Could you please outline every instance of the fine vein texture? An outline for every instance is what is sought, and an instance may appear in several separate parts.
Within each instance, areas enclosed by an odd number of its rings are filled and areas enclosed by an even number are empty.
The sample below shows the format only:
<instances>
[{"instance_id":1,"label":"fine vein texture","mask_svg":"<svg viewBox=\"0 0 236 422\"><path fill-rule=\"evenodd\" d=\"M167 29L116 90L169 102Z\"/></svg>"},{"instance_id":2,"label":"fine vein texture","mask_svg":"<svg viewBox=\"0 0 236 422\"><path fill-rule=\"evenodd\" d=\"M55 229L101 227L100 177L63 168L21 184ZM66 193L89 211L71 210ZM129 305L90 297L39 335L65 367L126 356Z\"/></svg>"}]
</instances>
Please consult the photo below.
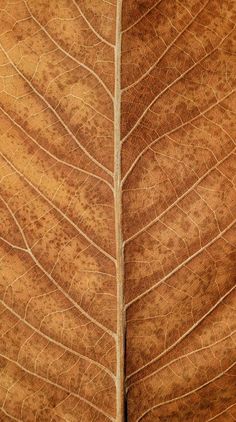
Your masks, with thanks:
<instances>
[{"instance_id":1,"label":"fine vein texture","mask_svg":"<svg viewBox=\"0 0 236 422\"><path fill-rule=\"evenodd\" d=\"M236 1L230 0L0 0L0 337L0 422L232 422L236 420L236 219L236 106Z\"/></svg>"}]
</instances>

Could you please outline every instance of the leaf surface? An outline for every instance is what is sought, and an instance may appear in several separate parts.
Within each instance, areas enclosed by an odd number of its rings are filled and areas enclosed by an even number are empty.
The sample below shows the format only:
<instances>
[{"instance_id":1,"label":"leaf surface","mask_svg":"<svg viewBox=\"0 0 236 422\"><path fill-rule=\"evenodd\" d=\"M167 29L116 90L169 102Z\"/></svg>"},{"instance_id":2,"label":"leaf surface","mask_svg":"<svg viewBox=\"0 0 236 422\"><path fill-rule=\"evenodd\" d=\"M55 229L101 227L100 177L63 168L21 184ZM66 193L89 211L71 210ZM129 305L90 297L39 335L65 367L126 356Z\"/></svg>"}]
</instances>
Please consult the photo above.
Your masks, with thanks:
<instances>
[{"instance_id":1,"label":"leaf surface","mask_svg":"<svg viewBox=\"0 0 236 422\"><path fill-rule=\"evenodd\" d=\"M235 183L235 84L236 6L234 1L123 0L61 0L55 1L37 0L1 0L0 9L0 380L0 421L41 422L82 422L232 421L236 418L235 393L236 322L235 315L236 204Z\"/></svg>"},{"instance_id":2,"label":"leaf surface","mask_svg":"<svg viewBox=\"0 0 236 422\"><path fill-rule=\"evenodd\" d=\"M125 294L127 326L126 354L128 415L129 421L228 421L234 420L235 384L235 277L236 239L235 224L236 206L235 183L235 36L235 4L228 1L186 1L135 2L131 0L124 3L122 73L122 113L123 229L125 244Z\"/></svg>"}]
</instances>

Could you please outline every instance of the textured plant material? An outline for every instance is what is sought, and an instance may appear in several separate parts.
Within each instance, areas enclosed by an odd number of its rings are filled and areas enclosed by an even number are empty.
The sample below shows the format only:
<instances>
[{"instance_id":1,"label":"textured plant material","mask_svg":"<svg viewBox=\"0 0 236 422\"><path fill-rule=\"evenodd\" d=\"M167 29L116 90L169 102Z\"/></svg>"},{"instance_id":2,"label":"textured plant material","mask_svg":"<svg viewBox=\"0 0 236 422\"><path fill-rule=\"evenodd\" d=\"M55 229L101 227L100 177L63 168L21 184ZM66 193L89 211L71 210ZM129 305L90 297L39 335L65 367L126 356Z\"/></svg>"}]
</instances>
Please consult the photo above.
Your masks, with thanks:
<instances>
[{"instance_id":1,"label":"textured plant material","mask_svg":"<svg viewBox=\"0 0 236 422\"><path fill-rule=\"evenodd\" d=\"M0 324L0 421L47 422L211 422L236 421L236 314L235 287L236 231L235 156L236 2L232 0L123 0L84 0L0 0Z\"/></svg>"}]
</instances>

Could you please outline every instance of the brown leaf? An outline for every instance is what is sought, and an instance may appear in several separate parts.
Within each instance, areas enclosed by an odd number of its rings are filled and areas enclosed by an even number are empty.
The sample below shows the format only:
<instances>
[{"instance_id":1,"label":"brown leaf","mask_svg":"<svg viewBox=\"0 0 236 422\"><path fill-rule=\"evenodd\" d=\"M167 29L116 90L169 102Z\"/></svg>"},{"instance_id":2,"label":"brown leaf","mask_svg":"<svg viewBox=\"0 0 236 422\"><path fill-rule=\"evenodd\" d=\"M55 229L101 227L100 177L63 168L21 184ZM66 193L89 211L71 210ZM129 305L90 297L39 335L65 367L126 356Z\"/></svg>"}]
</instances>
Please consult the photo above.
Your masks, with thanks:
<instances>
[{"instance_id":1,"label":"brown leaf","mask_svg":"<svg viewBox=\"0 0 236 422\"><path fill-rule=\"evenodd\" d=\"M235 393L236 321L235 315L236 237L235 134L236 34L235 30L236 2L229 0L123 0L54 0L0 0L0 258L0 421L41 422L189 422L232 421L236 419Z\"/></svg>"}]
</instances>

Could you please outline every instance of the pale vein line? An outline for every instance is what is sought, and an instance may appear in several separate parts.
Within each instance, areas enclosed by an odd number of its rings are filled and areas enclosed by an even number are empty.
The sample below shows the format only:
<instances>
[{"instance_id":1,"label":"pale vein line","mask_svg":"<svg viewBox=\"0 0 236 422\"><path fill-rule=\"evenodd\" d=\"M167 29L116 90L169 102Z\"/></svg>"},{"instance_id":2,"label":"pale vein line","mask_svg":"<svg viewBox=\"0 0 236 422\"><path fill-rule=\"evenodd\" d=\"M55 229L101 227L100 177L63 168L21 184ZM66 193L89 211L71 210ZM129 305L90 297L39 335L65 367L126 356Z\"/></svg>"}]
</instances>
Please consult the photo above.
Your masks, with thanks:
<instances>
[{"instance_id":1,"label":"pale vein line","mask_svg":"<svg viewBox=\"0 0 236 422\"><path fill-rule=\"evenodd\" d=\"M124 33L128 31L133 27L136 25L146 16L155 8L163 1L161 0L159 0L149 9L139 18L132 24L121 32Z\"/></svg>"},{"instance_id":2,"label":"pale vein line","mask_svg":"<svg viewBox=\"0 0 236 422\"><path fill-rule=\"evenodd\" d=\"M216 302L214 306L211 307L209 311L204 314L199 320L190 327L190 329L185 332L181 337L165 350L162 352L156 357L151 360L141 367L139 368L128 376L127 379L131 377L145 368L158 360L177 345L191 333L201 322L215 310L224 299L228 297L235 288L236 286L235 284L229 291ZM223 234L229 229L231 228L236 221L236 220L232 223L218 236L213 241L206 245L206 247L208 246L218 239ZM171 273L165 278L169 278L172 274ZM184 263L180 265L182 266L186 263L184 261ZM205 247L201 249L204 251ZM161 282L165 281L164 280L163 278ZM191 260L193 257L192 255Z\"/></svg>"},{"instance_id":3,"label":"pale vein line","mask_svg":"<svg viewBox=\"0 0 236 422\"><path fill-rule=\"evenodd\" d=\"M121 38L122 0L117 0L116 17L116 34L115 57L115 91L114 114L114 187L114 201L115 223L116 248L117 270L117 401L117 422L123 422L125 417L125 383L124 379L125 357L125 323L124 300L124 256L122 230L122 196L121 173L121 138L120 134L121 104L121 45L122 43Z\"/></svg>"},{"instance_id":4,"label":"pale vein line","mask_svg":"<svg viewBox=\"0 0 236 422\"><path fill-rule=\"evenodd\" d=\"M190 256L184 261L175 268L168 274L144 292L140 294L140 295L136 297L128 303L126 305L126 309L131 306L131 305L145 296L174 274L178 271L184 266L210 246L215 242L224 234L235 224L236 220L235 220L230 224L221 232L213 239L200 249Z\"/></svg>"},{"instance_id":5,"label":"pale vein line","mask_svg":"<svg viewBox=\"0 0 236 422\"><path fill-rule=\"evenodd\" d=\"M236 406L236 403L233 403L233 404L229 406L221 412L217 414L209 419L208 418L206 422L209 422L216 419L220 416L222 415L232 408Z\"/></svg>"},{"instance_id":6,"label":"pale vein line","mask_svg":"<svg viewBox=\"0 0 236 422\"><path fill-rule=\"evenodd\" d=\"M114 45L107 40L99 33L98 33L89 21L85 15L82 11L78 4L75 0L72 0L72 1L79 12L80 14L86 22L87 24L95 35L104 43L106 43L106 44L114 49Z\"/></svg>"},{"instance_id":7,"label":"pale vein line","mask_svg":"<svg viewBox=\"0 0 236 422\"><path fill-rule=\"evenodd\" d=\"M0 235L0 240L4 242L9 246L14 249L16 249L23 252L28 253L28 250L12 243L6 239L1 236Z\"/></svg>"},{"instance_id":8,"label":"pale vein line","mask_svg":"<svg viewBox=\"0 0 236 422\"><path fill-rule=\"evenodd\" d=\"M85 398L74 392L69 391L69 390L61 385L54 382L34 372L29 370L22 365L18 362L0 353L0 356L19 367L20 369L29 374L57 388L62 390L83 401L91 407L93 408L100 413L107 417L111 420L115 422L114 418L113 418L108 414L91 402Z\"/></svg>"},{"instance_id":9,"label":"pale vein line","mask_svg":"<svg viewBox=\"0 0 236 422\"><path fill-rule=\"evenodd\" d=\"M55 160L60 163L76 170L83 173L95 178L106 184L113 192L113 188L111 184L107 181L99 176L96 175L79 167L65 161L59 158L53 154L37 142L37 140L30 135L25 129L12 118L8 112L6 112L0 105L0 109L12 123L16 126L28 137L42 150L48 155Z\"/></svg>"},{"instance_id":10,"label":"pale vein line","mask_svg":"<svg viewBox=\"0 0 236 422\"><path fill-rule=\"evenodd\" d=\"M0 47L3 53L7 58L9 62L13 67L15 70L24 80L30 87L32 90L47 106L57 118L64 128L70 135L76 143L89 158L99 167L108 174L113 177L113 176L112 172L108 169L101 163L94 158L78 140L74 134L69 128L61 117L48 101L43 96L32 84L27 78L20 70L11 59L0 43Z\"/></svg>"},{"instance_id":11,"label":"pale vein line","mask_svg":"<svg viewBox=\"0 0 236 422\"><path fill-rule=\"evenodd\" d=\"M9 165L20 177L24 179L26 183L30 185L44 200L51 205L51 207L57 210L59 214L75 228L86 240L104 255L108 258L113 262L116 263L116 262L115 258L103 249L98 245L91 239L65 214L49 199L43 194L43 192L38 189L30 180L26 178L24 174L14 166L2 152L0 152L0 154L2 157Z\"/></svg>"},{"instance_id":12,"label":"pale vein line","mask_svg":"<svg viewBox=\"0 0 236 422\"><path fill-rule=\"evenodd\" d=\"M24 323L26 325L35 333L36 333L47 340L47 341L56 345L65 350L71 354L79 357L79 358L89 362L95 365L108 374L112 379L115 383L115 377L113 373L106 367L98 362L87 356L82 354L77 351L73 349L72 349L59 341L55 339L50 337L42 331L41 331L35 327L29 322L25 319L21 317L18 313L14 311L14 309L10 307L1 299L0 298L0 303L11 313L20 321Z\"/></svg>"},{"instance_id":13,"label":"pale vein line","mask_svg":"<svg viewBox=\"0 0 236 422\"><path fill-rule=\"evenodd\" d=\"M176 272L201 253L202 252L217 240L225 233L235 224L236 220L235 220L229 225L214 238L203 247L197 251L180 264L173 270L163 278L141 294L125 305L127 309L130 306L135 302L139 300L153 290L159 285L170 277Z\"/></svg>"},{"instance_id":14,"label":"pale vein line","mask_svg":"<svg viewBox=\"0 0 236 422\"><path fill-rule=\"evenodd\" d=\"M198 62L196 62L189 68L177 78L174 80L159 93L151 102L146 108L133 126L129 131L123 138L122 141L124 142L131 134L139 124L143 118L155 102L170 88L185 77L188 73L192 71L195 67L199 65L216 51L218 50L221 45L229 35L233 32L234 28L221 40L221 41L218 45L207 54L201 58Z\"/></svg>"},{"instance_id":15,"label":"pale vein line","mask_svg":"<svg viewBox=\"0 0 236 422\"><path fill-rule=\"evenodd\" d=\"M113 102L113 97L110 91L106 85L98 75L89 67L85 64L79 61L62 47L52 36L37 19L32 13L27 4L25 3L29 13L33 20L37 23L40 28L50 39L57 47L57 48L61 51L72 60L85 69L94 76L103 87L104 89L111 99Z\"/></svg>"},{"instance_id":16,"label":"pale vein line","mask_svg":"<svg viewBox=\"0 0 236 422\"><path fill-rule=\"evenodd\" d=\"M75 308L82 314L91 322L108 334L114 338L116 338L116 334L112 331L99 322L90 315L82 308L78 305L78 304L57 282L52 276L50 273L48 273L35 256L32 251L29 245L23 230L17 219L15 215L7 203L2 197L0 194L0 198L5 205L8 211L14 220L20 232L26 246L27 250L28 253L34 262L47 277L57 288L68 300L68 301L72 303Z\"/></svg>"},{"instance_id":17,"label":"pale vein line","mask_svg":"<svg viewBox=\"0 0 236 422\"><path fill-rule=\"evenodd\" d=\"M132 387L136 385L145 381L153 376L154 376L160 372L174 363L177 362L182 359L193 355L196 353L203 351L201 350L206 350L220 343L233 336L236 332L234 329L231 333L210 344L181 355L167 363L153 372L135 381L128 386L127 391Z\"/></svg>"},{"instance_id":18,"label":"pale vein line","mask_svg":"<svg viewBox=\"0 0 236 422\"><path fill-rule=\"evenodd\" d=\"M78 95L75 95L71 93L68 94L63 97L66 98L71 98L77 100L79 99L83 105L90 109L92 111L96 114L102 117L103 120L107 120L109 123L113 124L113 119L112 119L104 114L103 112L98 110L88 102L84 100L82 96ZM61 102L61 100L59 100L55 108L57 108L60 106ZM59 79L62 74L61 74L58 77ZM57 78L53 79L56 80ZM70 72L69 70L68 72Z\"/></svg>"},{"instance_id":19,"label":"pale vein line","mask_svg":"<svg viewBox=\"0 0 236 422\"><path fill-rule=\"evenodd\" d=\"M142 419L149 413L155 409L161 407L161 406L169 404L178 400L180 400L192 394L193 394L206 386L215 381L224 375L234 367L236 363L235 362L232 364L226 369L213 378L196 388L182 395L169 400L165 401L154 406L145 411L136 421L137 422L138 422Z\"/></svg>"},{"instance_id":20,"label":"pale vein line","mask_svg":"<svg viewBox=\"0 0 236 422\"><path fill-rule=\"evenodd\" d=\"M235 146L224 158L220 160L205 173L186 191L165 210L154 219L151 221L145 226L125 241L124 244L127 244L149 228L163 217L167 212L173 208L184 198L192 191L213 171L231 156L234 152L236 148Z\"/></svg>"},{"instance_id":21,"label":"pale vein line","mask_svg":"<svg viewBox=\"0 0 236 422\"><path fill-rule=\"evenodd\" d=\"M168 46L157 60L146 72L142 74L143 75L131 84L122 89L122 92L124 92L135 86L151 73L153 69L157 66L162 59L176 42L194 22L197 18L204 10L210 0L207 0L206 2L198 12L188 23L178 35L174 39Z\"/></svg>"},{"instance_id":22,"label":"pale vein line","mask_svg":"<svg viewBox=\"0 0 236 422\"><path fill-rule=\"evenodd\" d=\"M124 176L122 180L122 184L123 184L136 165L137 163L147 150L156 143L160 140L164 138L164 137L173 133L186 126L195 120L196 120L201 116L205 118L207 117L203 115L209 112L209 111L218 105L230 96L235 93L235 90L232 90L231 92L227 94L209 107L196 115L196 116L182 124L174 128L160 136L154 139L150 144L146 146L136 158ZM211 123L216 124L214 123L210 119Z\"/></svg>"},{"instance_id":23,"label":"pale vein line","mask_svg":"<svg viewBox=\"0 0 236 422\"><path fill-rule=\"evenodd\" d=\"M2 407L1 406L0 410L8 417L15 421L19 422L23 422L24 421L15 417L9 413Z\"/></svg>"}]
</instances>

